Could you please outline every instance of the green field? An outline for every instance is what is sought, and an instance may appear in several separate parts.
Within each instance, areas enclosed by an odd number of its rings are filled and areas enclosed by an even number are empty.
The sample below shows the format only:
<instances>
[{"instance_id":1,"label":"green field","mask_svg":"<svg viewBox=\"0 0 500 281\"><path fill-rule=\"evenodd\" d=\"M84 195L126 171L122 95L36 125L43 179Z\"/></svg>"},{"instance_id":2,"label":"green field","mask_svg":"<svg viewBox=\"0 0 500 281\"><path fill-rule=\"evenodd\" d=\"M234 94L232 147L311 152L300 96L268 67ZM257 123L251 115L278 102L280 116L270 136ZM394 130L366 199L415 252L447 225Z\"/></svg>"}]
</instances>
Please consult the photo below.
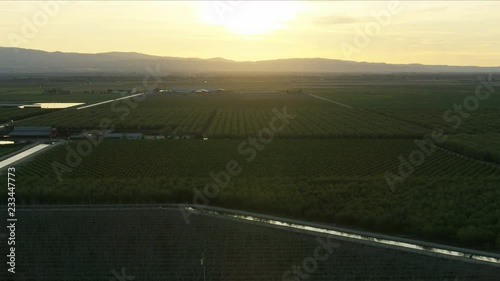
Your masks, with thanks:
<instances>
[{"instance_id":1,"label":"green field","mask_svg":"<svg viewBox=\"0 0 500 281\"><path fill-rule=\"evenodd\" d=\"M34 92L28 88L21 87L21 88L14 90L10 89L6 89L6 85L0 81L0 104L23 104L46 103L83 103L90 104L104 101L114 99L121 97L119 94L85 94L87 95L79 94L43 94L40 92ZM58 109L25 108L9 107L0 107L0 124L11 120L15 121L54 112Z\"/></svg>"},{"instance_id":2,"label":"green field","mask_svg":"<svg viewBox=\"0 0 500 281\"><path fill-rule=\"evenodd\" d=\"M6 108L1 108L0 111L0 123L7 122L11 120L25 119L28 118L35 116L50 113L55 111L50 109L28 108L22 108L24 109L16 108L12 108L8 107Z\"/></svg>"},{"instance_id":3,"label":"green field","mask_svg":"<svg viewBox=\"0 0 500 281\"><path fill-rule=\"evenodd\" d=\"M10 153L20 149L25 145L23 144L14 144L10 145L0 145L0 157L4 156Z\"/></svg>"},{"instance_id":4,"label":"green field","mask_svg":"<svg viewBox=\"0 0 500 281\"><path fill-rule=\"evenodd\" d=\"M490 133L486 134L460 134L451 136L444 146L449 149L480 160L494 162L500 165L500 134L496 133Z\"/></svg>"},{"instance_id":5,"label":"green field","mask_svg":"<svg viewBox=\"0 0 500 281\"><path fill-rule=\"evenodd\" d=\"M335 86L325 89L310 88L303 91L310 93L355 107L362 109L429 129L440 128L444 129L447 134L465 133L469 134L500 133L500 96L493 93L486 100L478 101L477 109L468 111L464 104L467 99L475 95L475 91L478 81L446 83L441 83L422 81L422 83L393 84L389 83L385 84L383 82L373 85L368 84ZM455 112L455 105L461 106L464 113ZM486 89L482 88L482 93L486 94ZM460 122L456 118L460 116Z\"/></svg>"},{"instance_id":6,"label":"green field","mask_svg":"<svg viewBox=\"0 0 500 281\"><path fill-rule=\"evenodd\" d=\"M455 118L460 115L449 113L447 122L443 117L445 110L439 109L415 109L413 108L399 109L375 108L370 111L375 113L413 124L419 126L427 128L429 131L435 128L441 128L448 134L455 134L459 133L472 134L500 133L500 109L488 108L469 113L468 117L460 118L461 121L457 121Z\"/></svg>"},{"instance_id":7,"label":"green field","mask_svg":"<svg viewBox=\"0 0 500 281\"><path fill-rule=\"evenodd\" d=\"M17 174L24 182L16 190L19 200L25 203L132 203L193 202L193 189L204 190L205 186L214 181L210 174L225 170L226 164L231 160L237 161L242 170L240 174L231 178L229 186L221 190L219 196L210 200L210 204L276 214L362 227L378 231L400 233L472 246L492 248L500 245L500 230L496 220L500 216L498 202L488 198L499 198L500 168L492 165L437 149L395 192L391 191L384 177L385 171L398 169L398 155L410 155L416 146L411 140L336 139L308 139L304 140L275 140L261 151L256 151L256 159L250 159L251 153L241 155L238 150L241 140L186 140L149 141L107 140L97 145L73 170L66 160L70 151L77 151L83 143L73 142L66 146L59 146L17 168ZM475 227L477 235L467 233L470 227Z\"/></svg>"},{"instance_id":8,"label":"green field","mask_svg":"<svg viewBox=\"0 0 500 281\"><path fill-rule=\"evenodd\" d=\"M471 95L475 94L476 87L480 82L474 78L467 82L454 80L441 82L425 80L419 81L411 81L404 83L395 83L391 80L371 80L368 78L363 81L346 83L341 80L336 83L332 82L326 86L319 88L314 87L314 83L308 88L305 84L302 88L305 92L314 94L359 108L370 108L374 107L392 109L439 109L443 111L451 107L456 103L462 103L464 99ZM500 102L500 96L493 92L488 99L480 103L480 109L492 109L499 110ZM486 89L482 88L482 93L486 93ZM492 83L498 83L498 81Z\"/></svg>"},{"instance_id":9,"label":"green field","mask_svg":"<svg viewBox=\"0 0 500 281\"><path fill-rule=\"evenodd\" d=\"M202 96L156 94L146 95L145 101L125 100L80 110L69 109L14 122L24 126L56 126L61 133L97 129L105 119L116 132L139 132L174 136L193 135L209 139L146 141L106 140L88 151L74 166L68 165L68 152L86 148L80 143L74 142L48 150L16 168L23 182L16 191L22 204L55 203L192 203L197 190L203 190L213 179L209 174L224 170L228 161L235 160L243 168L240 175L232 177L229 185L208 201L212 205L335 223L343 225L491 250L500 249L499 195L500 170L498 163L500 100L497 95L492 95L467 116L462 118L460 126L442 117L446 112L472 95L477 83L471 75L448 75L440 77L412 76L405 77L360 75L314 76L227 76L167 77L157 87L205 87L226 88L226 93ZM388 172L399 173L404 161L420 149L414 142L442 127L448 140L435 149L391 190L387 180ZM75 91L69 98L84 96L76 92L91 89L128 88L139 82L139 78L94 78L57 79L46 85ZM265 148L249 147L249 137L260 135L283 108L293 116L282 130L276 132ZM0 95L0 100L11 100L23 90L10 85ZM353 107L346 107L313 97L309 93ZM28 92L23 95L28 99L37 94ZM108 95L95 95L95 101ZM195 203L207 203L199 198Z\"/></svg>"},{"instance_id":10,"label":"green field","mask_svg":"<svg viewBox=\"0 0 500 281\"><path fill-rule=\"evenodd\" d=\"M100 122L104 119L110 119L117 130L157 130L168 134L174 132L178 134L204 134L211 137L224 138L238 138L257 134L259 130L268 126L274 115L273 110L283 111L284 106L289 114L296 116L293 122L276 135L284 137L399 137L415 138L422 136L426 132L424 128L367 111L334 106L315 98L303 95L270 94L248 95L228 94L219 96L189 97L156 94L147 97L144 101L134 102L134 107L128 106L124 100L114 105L106 104L82 110L70 110L59 113L45 115L25 122L21 121L15 124L20 125L55 126L62 130L67 129L87 129L98 128Z\"/></svg>"},{"instance_id":11,"label":"green field","mask_svg":"<svg viewBox=\"0 0 500 281\"><path fill-rule=\"evenodd\" d=\"M82 162L74 172L68 173L64 177L77 178L107 178L111 177L124 178L187 177L204 177L217 168L224 169L226 162L235 160L246 166L242 176L263 177L304 177L314 179L321 177L344 176L352 177L381 176L388 170L397 170L399 164L397 156L410 154L417 147L411 140L335 139L309 139L305 140L275 140L260 152L248 143L239 149L242 140L198 140L186 141L178 140L156 141L140 140L136 141L122 140L105 140L92 149L92 153L83 158ZM438 149L417 168L414 175L435 177L444 176L485 176L500 175L500 169L469 158L462 158ZM64 164L69 150L76 151L82 145L90 142L71 142L68 146L59 146L36 158L28 165L24 166L20 171L24 176L35 176L52 178L55 174L51 164L55 160ZM256 152L253 160L251 150Z\"/></svg>"}]
</instances>

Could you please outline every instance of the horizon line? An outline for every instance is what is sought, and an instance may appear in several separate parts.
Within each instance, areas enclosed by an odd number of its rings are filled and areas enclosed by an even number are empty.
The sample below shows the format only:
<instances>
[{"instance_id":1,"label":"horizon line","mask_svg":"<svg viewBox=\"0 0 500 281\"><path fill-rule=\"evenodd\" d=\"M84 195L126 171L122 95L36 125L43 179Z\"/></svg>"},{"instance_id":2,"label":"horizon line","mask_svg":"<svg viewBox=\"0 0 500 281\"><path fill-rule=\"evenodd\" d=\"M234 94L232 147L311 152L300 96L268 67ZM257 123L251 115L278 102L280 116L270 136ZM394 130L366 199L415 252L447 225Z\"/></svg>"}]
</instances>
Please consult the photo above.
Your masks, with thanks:
<instances>
[{"instance_id":1,"label":"horizon line","mask_svg":"<svg viewBox=\"0 0 500 281\"><path fill-rule=\"evenodd\" d=\"M415 62L409 63L393 63L383 62L365 61L345 60L336 58L316 57L297 57L279 58L259 60L240 60L228 59L220 56L216 57L203 58L199 57L187 57L173 56L157 55L137 52L135 51L110 51L93 53L79 52L53 51L44 50L40 49L35 49L15 47L10 47L0 46L0 48L9 49L27 50L34 51L38 51L48 53L64 53L69 54L92 55L109 54L113 53L130 54L136 54L167 59L169 58L184 59L215 60L215 59L224 60L231 62L242 63L253 63L271 61L300 59L307 60L319 59L320 60L327 60L359 63L376 64L399 65L410 65L433 66L458 67L467 67L490 68L500 68L500 65L492 66L468 65L460 65L438 64L427 64Z\"/></svg>"}]
</instances>

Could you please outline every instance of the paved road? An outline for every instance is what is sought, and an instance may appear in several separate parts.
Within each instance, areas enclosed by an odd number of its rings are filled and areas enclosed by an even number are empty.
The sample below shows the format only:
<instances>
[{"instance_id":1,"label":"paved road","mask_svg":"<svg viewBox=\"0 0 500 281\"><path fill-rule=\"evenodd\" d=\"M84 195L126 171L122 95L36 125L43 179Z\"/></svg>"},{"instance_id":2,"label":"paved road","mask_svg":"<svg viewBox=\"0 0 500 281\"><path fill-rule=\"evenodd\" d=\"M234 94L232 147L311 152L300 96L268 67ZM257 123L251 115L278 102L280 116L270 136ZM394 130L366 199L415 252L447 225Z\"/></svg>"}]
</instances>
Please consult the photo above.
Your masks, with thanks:
<instances>
[{"instance_id":1,"label":"paved road","mask_svg":"<svg viewBox=\"0 0 500 281\"><path fill-rule=\"evenodd\" d=\"M20 163L28 160L35 156L36 154L40 153L45 150L52 148L63 143L65 143L65 141L61 141L59 140L52 144L45 144L39 143L27 149L22 149L13 155L1 161L0 162L0 171L15 164L19 164Z\"/></svg>"},{"instance_id":2,"label":"paved road","mask_svg":"<svg viewBox=\"0 0 500 281\"><path fill-rule=\"evenodd\" d=\"M29 149L12 156L2 161L0 161L0 170L8 166L10 166L14 163L19 161L28 156L36 152L44 149L51 145L48 144L39 144Z\"/></svg>"}]
</instances>

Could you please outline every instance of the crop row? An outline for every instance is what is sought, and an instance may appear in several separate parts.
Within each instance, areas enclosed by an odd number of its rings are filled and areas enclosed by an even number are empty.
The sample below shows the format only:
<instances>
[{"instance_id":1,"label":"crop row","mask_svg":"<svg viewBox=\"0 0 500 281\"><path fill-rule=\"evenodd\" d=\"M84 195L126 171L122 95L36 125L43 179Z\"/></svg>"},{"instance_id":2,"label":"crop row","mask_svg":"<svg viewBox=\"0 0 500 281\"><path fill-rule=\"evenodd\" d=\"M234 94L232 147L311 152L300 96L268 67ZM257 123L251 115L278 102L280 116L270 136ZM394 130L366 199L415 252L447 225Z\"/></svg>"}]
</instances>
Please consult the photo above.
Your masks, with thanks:
<instances>
[{"instance_id":1,"label":"crop row","mask_svg":"<svg viewBox=\"0 0 500 281\"><path fill-rule=\"evenodd\" d=\"M455 152L477 159L484 161L488 161L493 162L500 164L500 134L491 133L489 134L459 134L450 136L448 140L441 145L444 147Z\"/></svg>"},{"instance_id":2,"label":"crop row","mask_svg":"<svg viewBox=\"0 0 500 281\"><path fill-rule=\"evenodd\" d=\"M272 107L264 108L195 108L184 107L180 108L167 108L163 109L142 107L126 112L113 111L105 107L97 107L83 110L72 110L43 116L31 120L18 122L19 125L42 126L55 126L62 129L87 129L98 128L102 120L110 119L115 128L121 130L161 130L167 133L188 134L205 134L211 137L222 138L242 137L257 134L260 130L270 127L270 123L276 116L275 111ZM294 116L276 135L286 137L419 137L426 133L424 128L406 122L361 110L338 108L289 108L286 112ZM276 110L283 111L282 107ZM278 127L282 124L277 121Z\"/></svg>"},{"instance_id":3,"label":"crop row","mask_svg":"<svg viewBox=\"0 0 500 281\"><path fill-rule=\"evenodd\" d=\"M423 127L427 128L431 130L435 128L442 128L448 134L464 133L469 134L500 133L500 110L493 108L480 109L476 111L468 112L466 111L461 113L457 112L453 112L453 108L447 109L426 109L400 108L396 109L390 108L375 108L370 110L376 113Z\"/></svg>"},{"instance_id":4,"label":"crop row","mask_svg":"<svg viewBox=\"0 0 500 281\"><path fill-rule=\"evenodd\" d=\"M81 163L70 172L65 172L65 177L89 177L98 178L117 177L130 178L170 176L206 177L212 171L224 170L227 161L236 160L244 169L244 175L269 177L278 176L302 176L306 177L339 176L383 176L386 171L397 172L401 163L400 156L406 159L417 147L411 140L343 139L333 140L318 139L314 140L276 140L260 152L248 143L242 145L241 141L232 140L186 141L164 141L158 142L144 141L106 140L93 149L90 155L82 157ZM437 149L432 155L424 159L423 163L415 168L414 176L488 176L500 173L499 168ZM67 159L71 151L85 150L84 143L73 142L66 146L58 146L22 166L20 171L28 175L36 175L42 177L51 177L55 175L53 163L68 165ZM251 159L251 150L255 151L256 155L255 159Z\"/></svg>"},{"instance_id":5,"label":"crop row","mask_svg":"<svg viewBox=\"0 0 500 281\"><path fill-rule=\"evenodd\" d=\"M313 137L334 137L338 136L349 137L378 137L383 136L388 137L392 136L407 137L412 136L417 137L425 133L423 128L404 122L385 117L380 115L361 110L357 110L338 108L332 109L292 109L287 111L295 116L283 130L277 133L277 135L290 137L294 136ZM225 137L255 135L261 130L269 127L269 122L275 117L271 109L243 109L233 108L218 110L208 130L208 135L216 137Z\"/></svg>"},{"instance_id":6,"label":"crop row","mask_svg":"<svg viewBox=\"0 0 500 281\"><path fill-rule=\"evenodd\" d=\"M207 126L212 110L207 110L196 108L188 108L164 110L156 109L131 110L127 112L116 111L112 111L107 108L100 107L95 109L90 108L85 110L75 110L67 111L56 114L51 114L27 121L18 122L18 125L27 125L34 126L51 125L59 128L78 129L97 129L104 120L111 120L112 124L115 129L152 130L166 130L167 132L200 133Z\"/></svg>"},{"instance_id":7,"label":"crop row","mask_svg":"<svg viewBox=\"0 0 500 281\"><path fill-rule=\"evenodd\" d=\"M47 109L33 108L26 108L22 109L18 108L1 108L0 113L0 123L6 122L11 120L15 120L27 118L47 113L53 112L54 110Z\"/></svg>"}]
</instances>

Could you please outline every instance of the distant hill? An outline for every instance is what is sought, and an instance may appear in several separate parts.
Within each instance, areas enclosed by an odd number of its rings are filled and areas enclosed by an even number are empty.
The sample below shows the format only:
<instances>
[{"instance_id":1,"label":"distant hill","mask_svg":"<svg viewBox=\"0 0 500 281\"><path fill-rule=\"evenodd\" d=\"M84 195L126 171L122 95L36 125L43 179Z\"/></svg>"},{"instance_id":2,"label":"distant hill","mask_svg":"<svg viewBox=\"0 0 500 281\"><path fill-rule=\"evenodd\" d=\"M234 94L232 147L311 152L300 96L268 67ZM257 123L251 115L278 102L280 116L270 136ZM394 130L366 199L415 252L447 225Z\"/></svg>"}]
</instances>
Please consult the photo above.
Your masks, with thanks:
<instances>
[{"instance_id":1,"label":"distant hill","mask_svg":"<svg viewBox=\"0 0 500 281\"><path fill-rule=\"evenodd\" d=\"M319 58L302 58L267 60L253 62L247 61L234 61L221 58L204 59L155 56L131 52L114 52L91 54L55 52L49 52L37 50L14 48L0 47L0 74L48 73L143 73L146 67L159 65L162 72L169 73L216 72L283 72L306 73L351 73L355 72L376 73L415 72L500 72L500 67L454 66L438 65L371 63Z\"/></svg>"}]
</instances>

